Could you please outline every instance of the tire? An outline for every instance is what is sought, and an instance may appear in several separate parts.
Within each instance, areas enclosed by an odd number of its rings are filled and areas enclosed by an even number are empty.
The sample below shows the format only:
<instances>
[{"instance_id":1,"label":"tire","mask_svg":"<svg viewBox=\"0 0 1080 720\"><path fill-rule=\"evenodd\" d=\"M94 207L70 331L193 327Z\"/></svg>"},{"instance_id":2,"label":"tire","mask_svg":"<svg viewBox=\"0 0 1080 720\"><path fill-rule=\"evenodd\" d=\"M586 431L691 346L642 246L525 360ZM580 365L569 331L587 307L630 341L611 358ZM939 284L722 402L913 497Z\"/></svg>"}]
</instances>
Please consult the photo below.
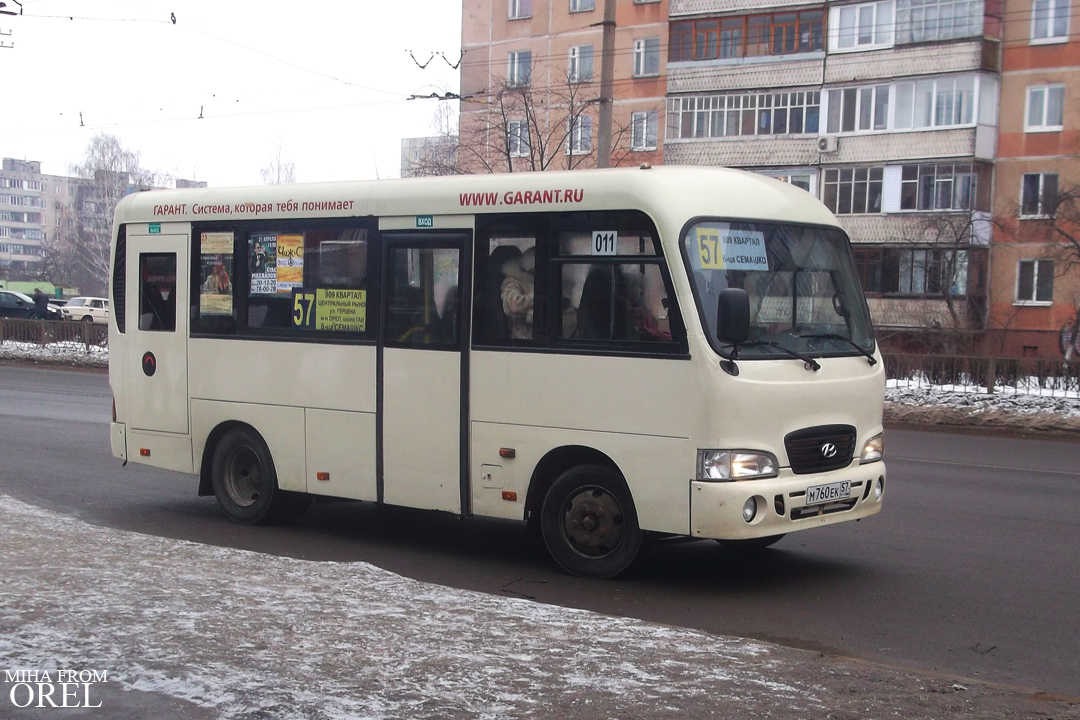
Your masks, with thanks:
<instances>
[{"instance_id":1,"label":"tire","mask_svg":"<svg viewBox=\"0 0 1080 720\"><path fill-rule=\"evenodd\" d=\"M541 533L548 551L557 564L570 574L588 578L611 578L627 570L640 554L643 538L630 492L621 476L611 469L596 465L583 465L568 470L556 479L546 494L541 509Z\"/></svg>"},{"instance_id":2,"label":"tire","mask_svg":"<svg viewBox=\"0 0 1080 720\"><path fill-rule=\"evenodd\" d=\"M737 540L718 540L716 541L726 548L741 552L758 552L770 547L781 540L786 534L780 534L772 536Z\"/></svg>"},{"instance_id":3,"label":"tire","mask_svg":"<svg viewBox=\"0 0 1080 720\"><path fill-rule=\"evenodd\" d=\"M93 317L89 315L82 317L82 321L92 323L93 321Z\"/></svg>"},{"instance_id":4,"label":"tire","mask_svg":"<svg viewBox=\"0 0 1080 720\"><path fill-rule=\"evenodd\" d=\"M231 520L244 524L268 524L293 520L298 517L311 505L312 497L306 494L279 490L275 467L269 450L259 434L250 428L239 427L228 431L218 444L212 459L211 476L215 497Z\"/></svg>"}]
</instances>

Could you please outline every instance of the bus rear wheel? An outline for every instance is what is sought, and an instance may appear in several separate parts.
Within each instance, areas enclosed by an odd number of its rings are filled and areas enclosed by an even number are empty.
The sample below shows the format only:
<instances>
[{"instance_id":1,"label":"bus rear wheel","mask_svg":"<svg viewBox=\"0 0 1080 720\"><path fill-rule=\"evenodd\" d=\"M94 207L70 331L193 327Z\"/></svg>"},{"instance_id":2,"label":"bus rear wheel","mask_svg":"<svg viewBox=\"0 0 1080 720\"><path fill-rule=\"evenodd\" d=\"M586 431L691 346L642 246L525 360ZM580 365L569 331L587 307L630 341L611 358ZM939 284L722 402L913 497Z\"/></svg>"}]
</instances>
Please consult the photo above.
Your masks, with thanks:
<instances>
[{"instance_id":1,"label":"bus rear wheel","mask_svg":"<svg viewBox=\"0 0 1080 720\"><path fill-rule=\"evenodd\" d=\"M250 428L239 427L228 431L219 443L213 455L211 474L215 497L231 520L245 524L266 524L288 521L300 516L311 504L312 496L302 493L283 491L278 487L275 467L269 450L259 434Z\"/></svg>"},{"instance_id":2,"label":"bus rear wheel","mask_svg":"<svg viewBox=\"0 0 1080 720\"><path fill-rule=\"evenodd\" d=\"M640 529L630 492L621 476L611 469L596 465L585 465L570 469L557 478L545 496L541 511L541 532L548 551L557 564L573 575L592 578L609 578L620 574L631 566L641 551L643 534Z\"/></svg>"}]
</instances>

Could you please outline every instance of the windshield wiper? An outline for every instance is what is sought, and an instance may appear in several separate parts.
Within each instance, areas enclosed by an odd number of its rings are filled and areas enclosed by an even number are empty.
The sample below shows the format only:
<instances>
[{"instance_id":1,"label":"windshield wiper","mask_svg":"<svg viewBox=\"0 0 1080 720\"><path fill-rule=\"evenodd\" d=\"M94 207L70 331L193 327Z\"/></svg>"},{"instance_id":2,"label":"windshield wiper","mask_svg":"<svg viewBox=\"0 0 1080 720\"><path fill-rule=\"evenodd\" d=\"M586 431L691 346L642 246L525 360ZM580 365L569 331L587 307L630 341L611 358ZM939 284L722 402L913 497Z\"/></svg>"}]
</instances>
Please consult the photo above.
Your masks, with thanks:
<instances>
[{"instance_id":1,"label":"windshield wiper","mask_svg":"<svg viewBox=\"0 0 1080 720\"><path fill-rule=\"evenodd\" d=\"M837 340L848 344L863 356L867 358L871 366L875 365L877 361L872 352L867 350L848 337L836 334L824 333L811 333L803 334L795 333L794 335L799 338L820 339Z\"/></svg>"},{"instance_id":2,"label":"windshield wiper","mask_svg":"<svg viewBox=\"0 0 1080 720\"><path fill-rule=\"evenodd\" d=\"M767 346L775 349L791 357L802 360L808 367L814 371L820 370L820 364L813 358L809 356L791 349L774 341L759 341L747 341L739 344L742 346Z\"/></svg>"}]
</instances>

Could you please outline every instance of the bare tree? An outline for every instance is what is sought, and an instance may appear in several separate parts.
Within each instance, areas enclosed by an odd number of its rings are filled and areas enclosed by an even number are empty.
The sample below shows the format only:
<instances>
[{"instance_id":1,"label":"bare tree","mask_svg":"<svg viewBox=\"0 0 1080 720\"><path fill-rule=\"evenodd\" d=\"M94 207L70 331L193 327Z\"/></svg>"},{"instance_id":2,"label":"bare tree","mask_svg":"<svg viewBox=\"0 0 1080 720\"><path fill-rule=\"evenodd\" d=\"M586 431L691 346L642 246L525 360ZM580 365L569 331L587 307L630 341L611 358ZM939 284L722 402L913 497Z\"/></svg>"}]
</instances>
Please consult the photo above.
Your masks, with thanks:
<instances>
[{"instance_id":1,"label":"bare tree","mask_svg":"<svg viewBox=\"0 0 1080 720\"><path fill-rule=\"evenodd\" d=\"M912 301L914 317L910 317L935 333L925 339L935 345L937 351L952 353L970 350L975 333L984 330L987 319L986 261L992 222L986 213L965 211L961 212L941 212L925 216L914 230L896 241L905 248L903 258L897 269L900 291L923 296L928 301L920 303Z\"/></svg>"},{"instance_id":2,"label":"bare tree","mask_svg":"<svg viewBox=\"0 0 1080 720\"><path fill-rule=\"evenodd\" d=\"M540 88L528 82L497 81L491 88L464 101L472 110L464 109L460 122L460 137L455 160L458 171L466 173L487 173L571 169L594 164L595 124L592 110L599 102L595 84L587 78L580 79L567 72L561 85L551 88ZM613 131L613 166L622 163L628 151L629 126L620 126Z\"/></svg>"},{"instance_id":3,"label":"bare tree","mask_svg":"<svg viewBox=\"0 0 1080 720\"><path fill-rule=\"evenodd\" d=\"M104 294L110 269L110 244L112 223L116 208L121 199L132 192L166 186L172 181L168 175L147 170L141 166L139 152L126 149L118 138L102 132L90 140L82 162L70 167L72 175L83 180L78 183L73 209L74 228L72 232L61 232L51 251L58 253L53 264L69 266L57 272L86 279L81 284L83 291Z\"/></svg>"},{"instance_id":4,"label":"bare tree","mask_svg":"<svg viewBox=\"0 0 1080 720\"><path fill-rule=\"evenodd\" d=\"M296 182L294 163L283 158L282 144L279 142L276 147L276 151L266 167L261 170L261 174L264 184L287 184Z\"/></svg>"}]
</instances>

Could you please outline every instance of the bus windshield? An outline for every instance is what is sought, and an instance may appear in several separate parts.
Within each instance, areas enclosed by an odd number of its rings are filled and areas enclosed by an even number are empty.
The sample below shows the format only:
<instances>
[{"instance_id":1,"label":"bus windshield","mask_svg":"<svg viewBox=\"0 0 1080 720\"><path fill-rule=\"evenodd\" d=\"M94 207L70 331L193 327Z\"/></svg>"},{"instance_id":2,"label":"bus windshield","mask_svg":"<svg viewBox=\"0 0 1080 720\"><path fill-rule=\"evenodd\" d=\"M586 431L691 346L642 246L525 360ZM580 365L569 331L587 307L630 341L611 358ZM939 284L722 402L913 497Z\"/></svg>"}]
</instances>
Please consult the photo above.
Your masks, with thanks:
<instances>
[{"instance_id":1,"label":"bus windshield","mask_svg":"<svg viewBox=\"0 0 1080 720\"><path fill-rule=\"evenodd\" d=\"M750 337L739 346L740 358L783 358L786 350L817 357L867 354L875 349L869 312L857 278L847 239L838 228L744 221L705 220L689 226L683 241L698 307L710 341L721 354L731 357L733 347L717 340L717 295L724 288L742 288L750 298Z\"/></svg>"}]
</instances>

